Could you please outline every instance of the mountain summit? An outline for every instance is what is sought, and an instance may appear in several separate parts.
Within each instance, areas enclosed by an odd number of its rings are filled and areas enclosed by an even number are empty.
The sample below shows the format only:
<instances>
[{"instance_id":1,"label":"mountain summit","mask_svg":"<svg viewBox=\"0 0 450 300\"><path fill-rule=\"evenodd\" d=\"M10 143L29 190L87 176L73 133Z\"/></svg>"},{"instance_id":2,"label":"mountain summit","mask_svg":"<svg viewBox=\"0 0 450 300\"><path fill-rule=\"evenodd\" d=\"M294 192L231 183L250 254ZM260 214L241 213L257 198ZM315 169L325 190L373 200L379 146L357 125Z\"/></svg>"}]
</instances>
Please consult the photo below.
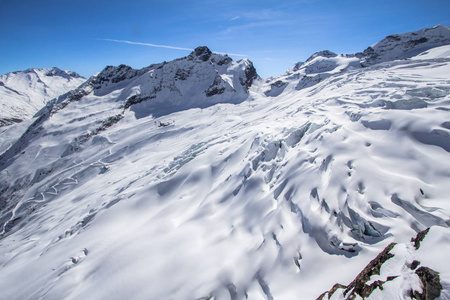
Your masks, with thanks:
<instances>
[{"instance_id":1,"label":"mountain summit","mask_svg":"<svg viewBox=\"0 0 450 300\"><path fill-rule=\"evenodd\" d=\"M136 70L124 65L116 67L109 66L88 81L88 85L93 86L93 95L103 95L111 94L120 89L120 95L114 97L125 102L124 106L134 111L139 118L149 115L160 115L179 110L191 108L204 108L219 103L239 103L247 99L249 87L258 76L252 63L246 59L235 62L228 56L213 53L206 47L199 47L186 57Z\"/></svg>"}]
</instances>

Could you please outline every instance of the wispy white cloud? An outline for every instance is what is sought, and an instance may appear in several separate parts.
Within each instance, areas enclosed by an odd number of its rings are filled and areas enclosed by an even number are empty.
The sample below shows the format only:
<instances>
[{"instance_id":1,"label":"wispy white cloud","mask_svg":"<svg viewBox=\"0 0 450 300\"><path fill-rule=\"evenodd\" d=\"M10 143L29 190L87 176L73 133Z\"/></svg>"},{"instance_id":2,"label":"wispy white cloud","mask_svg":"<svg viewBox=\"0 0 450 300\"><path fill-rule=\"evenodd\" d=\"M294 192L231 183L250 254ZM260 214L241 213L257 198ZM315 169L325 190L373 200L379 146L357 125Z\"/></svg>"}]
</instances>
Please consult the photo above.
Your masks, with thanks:
<instances>
[{"instance_id":1,"label":"wispy white cloud","mask_svg":"<svg viewBox=\"0 0 450 300\"><path fill-rule=\"evenodd\" d=\"M113 42L130 44L135 45L140 45L154 47L171 49L176 50L181 50L192 51L195 50L191 48L179 47L172 46L166 45L160 45L148 43L139 42L135 42L124 40L106 39L100 38L97 40L109 41Z\"/></svg>"},{"instance_id":2,"label":"wispy white cloud","mask_svg":"<svg viewBox=\"0 0 450 300\"><path fill-rule=\"evenodd\" d=\"M271 29L283 27L283 26L287 27L293 24L295 20L290 14L282 10L262 9L241 11L232 15L228 13L228 20L230 21L226 27L223 28L216 34L221 37L230 37L231 34L252 33L263 33L265 29L271 30ZM239 18L239 22L231 22L238 20Z\"/></svg>"},{"instance_id":3,"label":"wispy white cloud","mask_svg":"<svg viewBox=\"0 0 450 300\"><path fill-rule=\"evenodd\" d=\"M151 47L164 48L176 50L193 51L195 50L191 48L181 47L180 47L165 45L161 45L149 43L137 42L129 41L125 40L107 39L103 38L99 38L96 40L109 41L118 43L122 43L136 45L148 46ZM248 55L232 53L228 53L222 52L212 51L215 53L225 55L223 54L227 54L233 56L243 57L247 57Z\"/></svg>"}]
</instances>

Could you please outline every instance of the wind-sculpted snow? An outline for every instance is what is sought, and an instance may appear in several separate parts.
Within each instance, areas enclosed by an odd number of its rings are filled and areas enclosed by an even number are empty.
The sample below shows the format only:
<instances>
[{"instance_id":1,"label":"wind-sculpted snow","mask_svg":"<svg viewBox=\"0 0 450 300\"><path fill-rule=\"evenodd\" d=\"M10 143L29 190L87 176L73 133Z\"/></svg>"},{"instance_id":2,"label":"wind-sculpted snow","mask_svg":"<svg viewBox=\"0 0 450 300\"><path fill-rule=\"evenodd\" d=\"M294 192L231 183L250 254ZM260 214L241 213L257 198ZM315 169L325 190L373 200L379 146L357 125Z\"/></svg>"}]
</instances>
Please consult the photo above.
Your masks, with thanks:
<instances>
[{"instance_id":1,"label":"wind-sculpted snow","mask_svg":"<svg viewBox=\"0 0 450 300\"><path fill-rule=\"evenodd\" d=\"M2 144L12 145L0 156L0 287L2 297L12 299L314 299L337 282L349 283L365 265L391 242L404 243L427 227L440 227L439 232L447 232L449 225L450 162L448 149L450 97L450 62L441 50L408 60L389 62L365 68L353 67L355 59L322 52L297 69L270 80L287 82L268 98L265 93L268 84L256 79L247 90L244 78L253 72L246 61L235 63L204 48L199 48L186 58L136 71L124 66L107 69L78 89L50 103L29 128L11 127L1 135ZM328 61L326 76L314 85L297 88L305 76L316 74L308 68L325 57ZM448 294L450 284L448 268L423 257L424 264L440 274L444 295ZM21 138L13 136L13 132L24 132ZM220 92L209 97L206 91Z\"/></svg>"}]
</instances>

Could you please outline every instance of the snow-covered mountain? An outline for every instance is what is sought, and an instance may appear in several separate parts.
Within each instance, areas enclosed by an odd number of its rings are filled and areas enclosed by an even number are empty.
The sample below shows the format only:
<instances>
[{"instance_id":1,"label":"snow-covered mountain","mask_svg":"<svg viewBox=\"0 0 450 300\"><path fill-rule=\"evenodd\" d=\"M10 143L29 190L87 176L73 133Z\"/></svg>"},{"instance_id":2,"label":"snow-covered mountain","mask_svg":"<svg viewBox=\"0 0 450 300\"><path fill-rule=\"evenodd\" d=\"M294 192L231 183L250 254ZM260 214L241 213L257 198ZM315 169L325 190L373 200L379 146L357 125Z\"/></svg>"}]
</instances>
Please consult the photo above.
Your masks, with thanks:
<instances>
[{"instance_id":1,"label":"snow-covered mountain","mask_svg":"<svg viewBox=\"0 0 450 300\"><path fill-rule=\"evenodd\" d=\"M317 52L307 59L306 62L300 62L295 65L283 75L266 79L264 86L264 95L272 97L278 96L286 90L300 90L314 85L333 75L346 71L361 68L361 60L353 55L338 55L328 50L326 50Z\"/></svg>"},{"instance_id":2,"label":"snow-covered mountain","mask_svg":"<svg viewBox=\"0 0 450 300\"><path fill-rule=\"evenodd\" d=\"M381 41L369 47L361 53L355 54L362 58L362 65L367 66L382 62L389 61L395 59L400 59L409 58L434 47L450 44L450 27L439 25L432 28L427 28L417 31L401 34L390 35Z\"/></svg>"},{"instance_id":3,"label":"snow-covered mountain","mask_svg":"<svg viewBox=\"0 0 450 300\"><path fill-rule=\"evenodd\" d=\"M94 95L102 96L111 95L118 101L122 101L125 109L129 108L135 113L137 118L153 115L154 116L195 107L202 108L219 103L239 103L248 98L248 90L252 83L258 76L252 63L246 59L236 62L226 55L213 54L207 47L198 47L189 56L166 63L156 64L140 70L135 70L128 66L122 65L116 67L108 66L99 74L90 79L86 86L94 90Z\"/></svg>"},{"instance_id":4,"label":"snow-covered mountain","mask_svg":"<svg viewBox=\"0 0 450 300\"><path fill-rule=\"evenodd\" d=\"M428 49L450 44L450 28L440 25L435 27L423 29L418 31L401 34L390 35L381 41L369 47L363 52L354 54L338 55L328 50L320 51L315 53L304 62L300 62L296 64L284 74L280 76L269 78L265 81L264 93L268 96L278 96L286 89L301 89L312 86L325 79L338 73L365 67L384 62L402 59L410 58L424 52Z\"/></svg>"},{"instance_id":5,"label":"snow-covered mountain","mask_svg":"<svg viewBox=\"0 0 450 300\"><path fill-rule=\"evenodd\" d=\"M250 60L232 61L228 56L212 53L207 47L199 47L187 57L137 70L126 66L108 67L76 89L51 101L30 121L5 127L0 136L0 289L5 299L313 299L320 296L341 299L350 296L362 299L354 287L372 286L368 299L417 298L429 287L420 279L430 273L438 282L440 299L450 299L450 268L447 251L450 246L450 184L450 46L431 47L407 59L393 59L366 67L359 55L339 55L322 50L275 79L260 80ZM409 240L430 226L429 232L418 249Z\"/></svg>"},{"instance_id":6,"label":"snow-covered mountain","mask_svg":"<svg viewBox=\"0 0 450 300\"><path fill-rule=\"evenodd\" d=\"M24 71L19 71L5 74L0 76L0 126L8 125L13 123L22 121L30 118L50 100L75 88L87 80L75 72L62 70L55 68L43 68L41 69L31 68Z\"/></svg>"}]
</instances>

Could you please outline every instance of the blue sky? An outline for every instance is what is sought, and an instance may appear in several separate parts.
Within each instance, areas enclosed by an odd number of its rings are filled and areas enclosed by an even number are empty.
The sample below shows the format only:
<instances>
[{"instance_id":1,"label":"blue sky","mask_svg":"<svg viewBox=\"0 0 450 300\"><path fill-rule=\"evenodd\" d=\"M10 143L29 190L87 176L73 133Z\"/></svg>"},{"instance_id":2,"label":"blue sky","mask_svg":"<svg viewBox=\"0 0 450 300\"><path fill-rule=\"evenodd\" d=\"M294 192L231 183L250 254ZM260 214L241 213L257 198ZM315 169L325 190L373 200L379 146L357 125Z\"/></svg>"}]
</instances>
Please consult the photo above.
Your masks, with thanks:
<instances>
[{"instance_id":1,"label":"blue sky","mask_svg":"<svg viewBox=\"0 0 450 300\"><path fill-rule=\"evenodd\" d=\"M57 67L75 71L86 77L100 71L107 65L125 64L138 68L188 55L193 47L206 45L213 51L237 54L230 56L234 59L249 58L254 64L259 74L263 77L282 74L296 62L303 61L316 51L328 49L337 53L353 53L361 51L390 34L408 32L439 24L450 26L450 0L380 0L376 1L360 0L296 0L272 1L266 0L181 0L147 1L139 0L127 1L79 0L1 0L0 21L0 74L35 67ZM142 44L149 44L175 47L184 49L157 47ZM118 42L127 41L141 44Z\"/></svg>"}]
</instances>

